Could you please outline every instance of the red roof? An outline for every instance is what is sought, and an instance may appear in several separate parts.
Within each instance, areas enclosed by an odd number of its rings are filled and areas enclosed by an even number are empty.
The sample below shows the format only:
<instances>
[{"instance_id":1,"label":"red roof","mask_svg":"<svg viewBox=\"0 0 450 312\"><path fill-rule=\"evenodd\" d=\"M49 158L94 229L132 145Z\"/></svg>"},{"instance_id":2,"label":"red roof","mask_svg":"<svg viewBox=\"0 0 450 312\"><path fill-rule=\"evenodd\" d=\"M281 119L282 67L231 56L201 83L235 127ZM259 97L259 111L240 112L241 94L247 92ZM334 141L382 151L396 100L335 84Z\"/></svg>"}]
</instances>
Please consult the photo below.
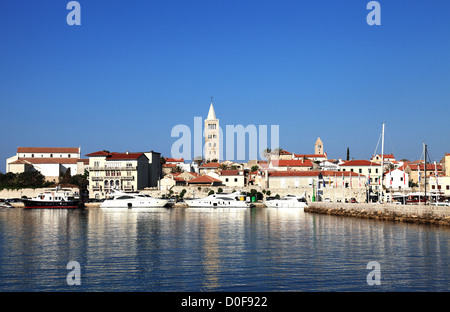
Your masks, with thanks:
<instances>
[{"instance_id":1,"label":"red roof","mask_svg":"<svg viewBox=\"0 0 450 312\"><path fill-rule=\"evenodd\" d=\"M217 162L208 162L210 163L206 163L199 167L204 168L217 168L221 167L221 164Z\"/></svg>"},{"instance_id":2,"label":"red roof","mask_svg":"<svg viewBox=\"0 0 450 312\"><path fill-rule=\"evenodd\" d=\"M18 147L17 149L17 153L79 153L79 148L70 148L50 147Z\"/></svg>"},{"instance_id":3,"label":"red roof","mask_svg":"<svg viewBox=\"0 0 450 312\"><path fill-rule=\"evenodd\" d=\"M163 168L170 168L177 167L177 165L175 164L166 164L168 163L162 165Z\"/></svg>"},{"instance_id":4,"label":"red roof","mask_svg":"<svg viewBox=\"0 0 450 312\"><path fill-rule=\"evenodd\" d=\"M303 157L306 158L326 158L326 155L324 154L294 154L294 157L303 158Z\"/></svg>"},{"instance_id":5,"label":"red roof","mask_svg":"<svg viewBox=\"0 0 450 312\"><path fill-rule=\"evenodd\" d=\"M109 154L112 155L105 160L132 160L137 159L143 155L145 154L143 153L116 153L114 152Z\"/></svg>"},{"instance_id":6,"label":"red roof","mask_svg":"<svg viewBox=\"0 0 450 312\"><path fill-rule=\"evenodd\" d=\"M184 164L184 159L182 158L166 158L165 161L166 159L166 163L171 162L183 162Z\"/></svg>"},{"instance_id":7,"label":"red roof","mask_svg":"<svg viewBox=\"0 0 450 312\"><path fill-rule=\"evenodd\" d=\"M407 167L408 165L411 169L412 170L419 170L419 165L421 171L424 171L424 164L418 165L420 164L408 164ZM435 169L435 165L433 164L427 164L426 168L428 172L429 171L434 171ZM436 165L436 170L438 171L442 171L442 165Z\"/></svg>"},{"instance_id":8,"label":"red roof","mask_svg":"<svg viewBox=\"0 0 450 312\"><path fill-rule=\"evenodd\" d=\"M239 172L241 171L237 170L222 170L220 173L220 175L227 176L236 175L240 175Z\"/></svg>"},{"instance_id":9,"label":"red roof","mask_svg":"<svg viewBox=\"0 0 450 312\"><path fill-rule=\"evenodd\" d=\"M352 161L347 161L344 163L339 166L380 166L380 163L376 163L366 160L350 160Z\"/></svg>"},{"instance_id":10,"label":"red roof","mask_svg":"<svg viewBox=\"0 0 450 312\"><path fill-rule=\"evenodd\" d=\"M86 156L93 157L98 156L102 156L108 158L105 160L133 160L137 159L143 155L145 154L141 152L137 153L132 153L128 152L124 153L110 152L111 153L104 151L99 151L97 152L91 153L86 155Z\"/></svg>"},{"instance_id":11,"label":"red roof","mask_svg":"<svg viewBox=\"0 0 450 312\"><path fill-rule=\"evenodd\" d=\"M302 159L300 160L272 160L271 162L273 166L284 167L288 167L286 166L293 167L311 167L313 166L312 162L308 159L304 160Z\"/></svg>"},{"instance_id":12,"label":"red roof","mask_svg":"<svg viewBox=\"0 0 450 312\"><path fill-rule=\"evenodd\" d=\"M221 183L223 181L214 178L208 175L205 175L189 180L188 183L207 183L209 184L215 182L219 182Z\"/></svg>"},{"instance_id":13,"label":"red roof","mask_svg":"<svg viewBox=\"0 0 450 312\"><path fill-rule=\"evenodd\" d=\"M91 157L94 156L107 156L111 153L104 151L97 151L99 152L89 153L91 154L87 154L85 155Z\"/></svg>"},{"instance_id":14,"label":"red roof","mask_svg":"<svg viewBox=\"0 0 450 312\"><path fill-rule=\"evenodd\" d=\"M330 176L343 177L341 176L350 177L348 176L357 177L364 177L364 176L354 172L348 171L343 172L333 171L327 170L329 171L279 171L269 172L268 175L272 177L285 177L289 176L308 177L315 177L320 175L318 174L322 174L322 176Z\"/></svg>"},{"instance_id":15,"label":"red roof","mask_svg":"<svg viewBox=\"0 0 450 312\"><path fill-rule=\"evenodd\" d=\"M26 162L34 164L77 164L78 159L74 158L62 158L56 157L54 158L20 158L20 159L13 162L11 163L15 164L26 163Z\"/></svg>"}]
</instances>

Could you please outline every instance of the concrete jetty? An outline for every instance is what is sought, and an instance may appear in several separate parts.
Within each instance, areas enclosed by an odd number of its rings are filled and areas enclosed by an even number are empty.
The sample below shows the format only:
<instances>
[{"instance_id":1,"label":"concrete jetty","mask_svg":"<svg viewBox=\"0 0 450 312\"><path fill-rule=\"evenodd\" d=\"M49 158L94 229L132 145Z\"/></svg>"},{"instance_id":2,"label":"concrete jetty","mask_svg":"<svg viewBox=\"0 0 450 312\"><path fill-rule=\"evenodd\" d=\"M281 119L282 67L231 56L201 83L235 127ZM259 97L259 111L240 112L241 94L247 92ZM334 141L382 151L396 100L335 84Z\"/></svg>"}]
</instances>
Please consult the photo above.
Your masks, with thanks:
<instances>
[{"instance_id":1,"label":"concrete jetty","mask_svg":"<svg viewBox=\"0 0 450 312\"><path fill-rule=\"evenodd\" d=\"M303 210L306 212L351 217L355 217L389 221L404 222L450 226L450 207L446 206L414 205L375 204L359 203L333 203L313 202L308 204L308 207Z\"/></svg>"}]
</instances>

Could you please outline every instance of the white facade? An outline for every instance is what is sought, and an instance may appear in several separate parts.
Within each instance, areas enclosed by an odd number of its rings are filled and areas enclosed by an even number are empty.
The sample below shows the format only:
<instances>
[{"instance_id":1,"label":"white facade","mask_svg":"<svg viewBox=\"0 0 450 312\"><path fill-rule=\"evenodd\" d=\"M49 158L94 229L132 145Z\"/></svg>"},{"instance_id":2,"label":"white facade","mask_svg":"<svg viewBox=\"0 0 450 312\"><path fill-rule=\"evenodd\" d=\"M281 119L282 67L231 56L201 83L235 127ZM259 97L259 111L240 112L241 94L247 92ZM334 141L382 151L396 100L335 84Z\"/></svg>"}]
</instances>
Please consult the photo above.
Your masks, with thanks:
<instances>
[{"instance_id":1,"label":"white facade","mask_svg":"<svg viewBox=\"0 0 450 312\"><path fill-rule=\"evenodd\" d=\"M409 175L405 172L399 169L395 169L386 173L384 177L384 185L387 189L398 190L405 189L409 188Z\"/></svg>"}]
</instances>

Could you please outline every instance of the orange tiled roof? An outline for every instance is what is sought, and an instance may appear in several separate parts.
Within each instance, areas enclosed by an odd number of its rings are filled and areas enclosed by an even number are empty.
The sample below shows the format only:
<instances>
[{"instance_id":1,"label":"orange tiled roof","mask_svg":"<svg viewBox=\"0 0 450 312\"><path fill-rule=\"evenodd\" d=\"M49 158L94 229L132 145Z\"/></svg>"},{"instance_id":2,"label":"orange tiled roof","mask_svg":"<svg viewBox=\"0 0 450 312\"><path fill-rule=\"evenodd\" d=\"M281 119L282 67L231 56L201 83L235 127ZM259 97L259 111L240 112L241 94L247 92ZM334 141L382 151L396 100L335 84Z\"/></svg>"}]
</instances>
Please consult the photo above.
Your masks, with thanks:
<instances>
[{"instance_id":1,"label":"orange tiled roof","mask_svg":"<svg viewBox=\"0 0 450 312\"><path fill-rule=\"evenodd\" d=\"M293 167L312 167L313 165L311 161L312 160L306 159L307 160L300 159L302 160L272 160L271 162L273 166L284 167L288 167L286 166Z\"/></svg>"},{"instance_id":2,"label":"orange tiled roof","mask_svg":"<svg viewBox=\"0 0 450 312\"><path fill-rule=\"evenodd\" d=\"M51 147L18 147L17 149L17 153L77 153L79 152L79 148L75 148L71 147L71 148Z\"/></svg>"},{"instance_id":3,"label":"orange tiled roof","mask_svg":"<svg viewBox=\"0 0 450 312\"><path fill-rule=\"evenodd\" d=\"M214 178L208 175L203 175L205 176L202 176L189 180L188 183L210 183L217 182L221 182L223 181Z\"/></svg>"}]
</instances>

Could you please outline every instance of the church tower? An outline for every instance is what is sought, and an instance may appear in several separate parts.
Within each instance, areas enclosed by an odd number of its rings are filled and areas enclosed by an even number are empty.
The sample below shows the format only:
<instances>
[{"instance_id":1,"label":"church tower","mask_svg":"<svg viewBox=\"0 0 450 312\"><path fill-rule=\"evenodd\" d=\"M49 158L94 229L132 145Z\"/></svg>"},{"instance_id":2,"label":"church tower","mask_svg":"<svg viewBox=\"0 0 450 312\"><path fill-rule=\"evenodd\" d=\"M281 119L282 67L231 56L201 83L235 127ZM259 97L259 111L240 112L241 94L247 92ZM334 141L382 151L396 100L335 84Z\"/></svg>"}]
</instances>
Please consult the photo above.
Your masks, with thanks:
<instances>
[{"instance_id":1,"label":"church tower","mask_svg":"<svg viewBox=\"0 0 450 312\"><path fill-rule=\"evenodd\" d=\"M206 161L210 161L214 159L220 160L220 152L219 129L219 121L216 117L212 101L212 96L211 98L211 102L208 115L204 122L205 143L204 150L204 157Z\"/></svg>"},{"instance_id":2,"label":"church tower","mask_svg":"<svg viewBox=\"0 0 450 312\"><path fill-rule=\"evenodd\" d=\"M323 155L324 153L323 143L320 138L319 136L317 140L315 143L315 154L318 154Z\"/></svg>"}]
</instances>

